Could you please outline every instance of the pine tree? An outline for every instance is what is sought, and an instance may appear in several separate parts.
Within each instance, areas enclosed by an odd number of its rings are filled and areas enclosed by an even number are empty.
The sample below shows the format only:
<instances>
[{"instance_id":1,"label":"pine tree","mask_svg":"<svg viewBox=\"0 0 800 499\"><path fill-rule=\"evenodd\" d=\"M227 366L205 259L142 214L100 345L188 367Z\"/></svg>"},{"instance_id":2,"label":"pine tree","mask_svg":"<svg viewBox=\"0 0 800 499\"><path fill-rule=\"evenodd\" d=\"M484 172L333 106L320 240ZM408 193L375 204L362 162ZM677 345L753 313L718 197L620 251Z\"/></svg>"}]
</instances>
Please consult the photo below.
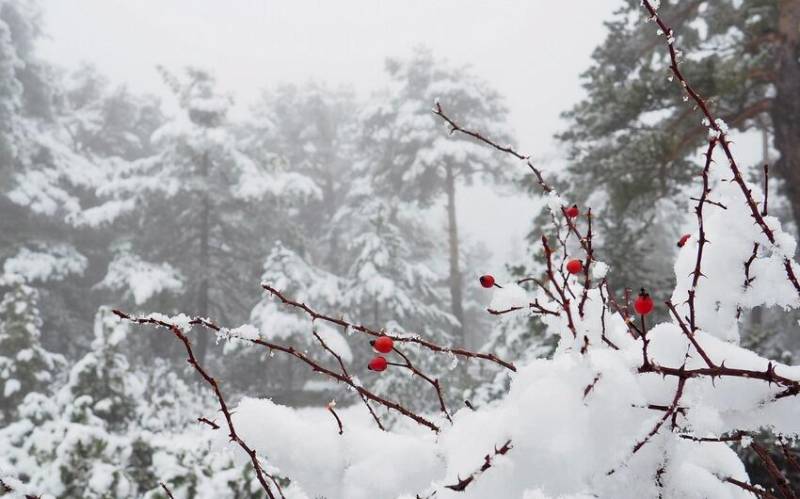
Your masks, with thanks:
<instances>
[{"instance_id":1,"label":"pine tree","mask_svg":"<svg viewBox=\"0 0 800 499\"><path fill-rule=\"evenodd\" d=\"M15 419L18 407L28 393L45 391L55 383L61 367L66 363L62 356L45 350L40 343L42 322L38 308L38 292L17 275L7 274L0 279L0 288L8 289L0 302L0 383L0 422L7 423Z\"/></svg>"},{"instance_id":2,"label":"pine tree","mask_svg":"<svg viewBox=\"0 0 800 499\"><path fill-rule=\"evenodd\" d=\"M376 188L384 191L378 195L399 195L403 200L416 202L427 208L444 199L446 208L449 269L448 282L452 314L460 321L455 330L461 343L465 337L464 306L460 242L456 203L458 186L469 184L479 177L484 181L507 182L509 169L498 165L503 159L461 137L450 137L441 133L440 126L430 112L436 101L440 101L452 115L502 140L507 139L508 133L504 126L507 112L498 94L469 70L435 58L428 50L418 49L407 59L389 59L385 65L392 84L388 92L377 97L380 102L363 113L364 138L361 146L366 152L365 162L374 170Z\"/></svg>"},{"instance_id":3,"label":"pine tree","mask_svg":"<svg viewBox=\"0 0 800 499\"><path fill-rule=\"evenodd\" d=\"M178 115L162 125L151 137L154 155L123 164L104 191L104 199L97 210L123 210L115 228L118 235L112 243L115 254L104 283L109 287L128 291L136 306L157 298L163 310L178 309L191 314L206 317L213 315L225 321L243 319L252 305L251 296L241 284L251 277L263 246L263 237L257 230L259 200L263 201L273 179L266 169L255 163L244 153L227 116L232 98L217 91L214 77L206 71L189 68L183 80L162 69L165 81L173 90L180 105ZM196 354L203 360L208 346L208 335L199 335ZM184 297L178 301L175 295L179 289ZM148 275L146 280L136 276Z\"/></svg>"},{"instance_id":4,"label":"pine tree","mask_svg":"<svg viewBox=\"0 0 800 499\"><path fill-rule=\"evenodd\" d=\"M305 253L326 270L335 273L344 273L347 262L342 253L344 246L339 230L332 225L332 219L343 204L351 186L349 175L356 160L356 138L359 134L358 107L353 91L347 88L332 89L322 84L311 82L300 86L284 84L273 91L265 91L263 98L253 110L252 120L243 132L248 152L261 165L273 165L276 171L282 173L274 184L287 192L274 200L274 215L265 221L271 224L265 228L285 245L301 253ZM303 203L291 203L303 190L316 194L301 196ZM296 213L288 218L288 210L281 207L289 208Z\"/></svg>"},{"instance_id":5,"label":"pine tree","mask_svg":"<svg viewBox=\"0 0 800 499\"><path fill-rule=\"evenodd\" d=\"M626 286L659 288L670 285L671 268L668 264L684 219L685 205L674 201L698 173L698 147L705 143L707 126L691 117L691 107L669 73L667 53L653 33L659 28L646 20L638 1L628 0L606 24L609 31L605 41L594 50L592 65L583 75L587 97L564 115L571 125L558 138L569 147L571 198L594 209L597 225L599 257L609 263L615 272L609 279L616 290ZM796 221L800 219L800 181L800 150L790 136L797 137L799 90L796 84L800 68L796 57L800 44L795 28L800 17L800 2L795 0L778 2L767 0L679 1L663 0L659 11L679 35L676 43L682 53L693 54L681 62L685 76L729 126L742 131L754 130L770 135L779 157L772 170L781 181Z\"/></svg>"}]
</instances>

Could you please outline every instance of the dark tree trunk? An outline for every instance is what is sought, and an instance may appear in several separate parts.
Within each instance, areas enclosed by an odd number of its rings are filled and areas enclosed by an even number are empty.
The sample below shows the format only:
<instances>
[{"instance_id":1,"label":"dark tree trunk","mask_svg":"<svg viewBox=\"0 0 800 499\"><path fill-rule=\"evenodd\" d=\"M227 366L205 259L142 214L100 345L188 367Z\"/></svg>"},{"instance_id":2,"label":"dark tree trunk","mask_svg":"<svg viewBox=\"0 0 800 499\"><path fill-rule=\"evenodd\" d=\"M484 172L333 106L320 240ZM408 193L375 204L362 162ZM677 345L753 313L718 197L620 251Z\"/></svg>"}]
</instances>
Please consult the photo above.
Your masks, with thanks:
<instances>
[{"instance_id":1,"label":"dark tree trunk","mask_svg":"<svg viewBox=\"0 0 800 499\"><path fill-rule=\"evenodd\" d=\"M199 264L200 280L198 288L197 303L197 312L200 317L209 317L209 269L210 259L209 255L210 233L210 219L211 211L209 195L206 189L202 194L201 201L200 226L200 237L199 246L200 259ZM198 359L201 364L204 362L208 345L208 334L200 334L196 336L197 340L197 347L196 352ZM208 153L203 154L201 175L202 174L204 185L207 187L209 171L209 162Z\"/></svg>"},{"instance_id":2,"label":"dark tree trunk","mask_svg":"<svg viewBox=\"0 0 800 499\"><path fill-rule=\"evenodd\" d=\"M462 287L462 280L459 259L459 246L458 229L456 215L456 201L455 197L456 191L454 174L452 166L448 164L446 167L446 182L448 229L449 253L449 284L451 299L451 307L453 315L459 320L460 326L455 328L454 332L457 338L464 340L464 335Z\"/></svg>"},{"instance_id":3,"label":"dark tree trunk","mask_svg":"<svg viewBox=\"0 0 800 499\"><path fill-rule=\"evenodd\" d=\"M800 0L779 0L779 22L778 29L781 39L777 75L775 83L776 92L770 114L774 129L774 145L780 153L780 159L776 165L776 172L785 182L785 192L791 205L796 226L800 228L800 63L797 58L800 54Z\"/></svg>"}]
</instances>

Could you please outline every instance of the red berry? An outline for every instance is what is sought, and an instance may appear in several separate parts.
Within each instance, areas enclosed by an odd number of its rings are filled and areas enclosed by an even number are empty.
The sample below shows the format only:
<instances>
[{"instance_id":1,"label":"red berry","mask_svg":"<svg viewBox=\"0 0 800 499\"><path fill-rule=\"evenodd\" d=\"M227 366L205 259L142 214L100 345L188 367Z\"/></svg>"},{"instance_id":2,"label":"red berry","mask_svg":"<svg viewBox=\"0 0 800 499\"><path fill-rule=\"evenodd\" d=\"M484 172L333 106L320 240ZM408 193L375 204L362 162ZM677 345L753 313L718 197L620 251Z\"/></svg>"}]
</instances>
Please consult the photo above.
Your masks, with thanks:
<instances>
[{"instance_id":1,"label":"red berry","mask_svg":"<svg viewBox=\"0 0 800 499\"><path fill-rule=\"evenodd\" d=\"M578 259L572 259L567 262L566 267L567 271L572 274L578 274L583 270L583 266L582 262Z\"/></svg>"},{"instance_id":2,"label":"red berry","mask_svg":"<svg viewBox=\"0 0 800 499\"><path fill-rule=\"evenodd\" d=\"M652 312L654 308L654 303L652 299L648 293L643 289L641 289L640 293L634 303L634 307L636 311L639 315L646 315Z\"/></svg>"},{"instance_id":3,"label":"red berry","mask_svg":"<svg viewBox=\"0 0 800 499\"><path fill-rule=\"evenodd\" d=\"M375 350L381 353L388 353L392 351L393 347L393 341L390 337L386 336L381 336L374 341L373 346Z\"/></svg>"},{"instance_id":4,"label":"red berry","mask_svg":"<svg viewBox=\"0 0 800 499\"><path fill-rule=\"evenodd\" d=\"M386 359L382 356L376 356L369 362L368 367L369 370L380 372L384 371L386 369L388 364Z\"/></svg>"},{"instance_id":5,"label":"red berry","mask_svg":"<svg viewBox=\"0 0 800 499\"><path fill-rule=\"evenodd\" d=\"M484 275L479 278L479 280L481 285L485 288L490 288L494 286L495 282L495 278L491 275Z\"/></svg>"},{"instance_id":6,"label":"red berry","mask_svg":"<svg viewBox=\"0 0 800 499\"><path fill-rule=\"evenodd\" d=\"M566 215L570 218L575 218L579 216L580 212L577 206L578 205L573 205L565 210Z\"/></svg>"},{"instance_id":7,"label":"red berry","mask_svg":"<svg viewBox=\"0 0 800 499\"><path fill-rule=\"evenodd\" d=\"M677 243L677 246L682 248L690 237L690 234L686 234L682 236L681 237Z\"/></svg>"}]
</instances>

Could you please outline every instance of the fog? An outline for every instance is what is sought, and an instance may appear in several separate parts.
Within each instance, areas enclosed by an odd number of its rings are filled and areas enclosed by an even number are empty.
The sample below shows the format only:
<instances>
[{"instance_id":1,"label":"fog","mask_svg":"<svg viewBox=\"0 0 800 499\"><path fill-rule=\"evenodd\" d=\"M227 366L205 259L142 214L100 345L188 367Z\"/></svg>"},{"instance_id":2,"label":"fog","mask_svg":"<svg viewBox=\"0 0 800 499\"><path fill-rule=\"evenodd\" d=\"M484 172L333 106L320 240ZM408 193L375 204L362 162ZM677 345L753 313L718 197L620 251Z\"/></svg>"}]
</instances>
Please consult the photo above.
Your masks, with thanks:
<instances>
[{"instance_id":1,"label":"fog","mask_svg":"<svg viewBox=\"0 0 800 499\"><path fill-rule=\"evenodd\" d=\"M312 80L353 87L363 96L385 85L384 61L388 57L402 57L420 44L456 64L468 64L502 94L509 108L515 142L546 168L563 168L563 155L551 137L565 126L559 116L583 95L579 75L588 67L592 50L606 34L602 21L622 4L618 0L583 1L578 9L571 2L533 1L358 1L243 1L189 0L167 1L83 0L76 2L46 0L44 21L47 38L42 45L42 55L70 68L89 61L116 83L124 83L134 90L167 97L169 92L155 68L158 64L172 68L193 65L214 70L223 89L232 92L239 112L257 99L262 90L282 83ZM477 186L460 192L459 215L469 236L487 243L493 254L495 268L520 255L520 242L538 205L536 198Z\"/></svg>"}]
</instances>

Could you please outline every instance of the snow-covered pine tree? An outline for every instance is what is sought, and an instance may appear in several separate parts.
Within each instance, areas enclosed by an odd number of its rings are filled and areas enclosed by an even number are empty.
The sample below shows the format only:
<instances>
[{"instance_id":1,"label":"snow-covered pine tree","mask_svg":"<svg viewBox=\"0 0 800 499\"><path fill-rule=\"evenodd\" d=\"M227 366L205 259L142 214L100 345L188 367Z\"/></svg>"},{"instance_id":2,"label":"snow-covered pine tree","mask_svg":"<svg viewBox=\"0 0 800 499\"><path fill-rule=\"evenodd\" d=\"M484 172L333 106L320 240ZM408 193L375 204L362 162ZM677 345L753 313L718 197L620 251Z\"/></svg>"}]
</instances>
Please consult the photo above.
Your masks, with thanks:
<instances>
[{"instance_id":1,"label":"snow-covered pine tree","mask_svg":"<svg viewBox=\"0 0 800 499\"><path fill-rule=\"evenodd\" d=\"M360 145L366 154L375 182L376 194L384 196L399 195L403 200L416 202L425 207L445 202L449 271L448 278L451 312L461 322L454 330L461 344L470 333L464 322L464 306L460 242L457 214L457 194L459 186L472 183L478 178L485 182L493 181L502 184L509 181L512 169L497 165L486 150L477 146L469 139L452 141L438 133L442 126L431 117L431 107L437 98L450 103L458 117L470 120L504 140L509 136L505 123L507 111L498 93L466 67L459 66L434 58L430 50L418 48L406 59L390 59L385 63L391 86L387 91L375 96L375 103L362 113L363 139Z\"/></svg>"},{"instance_id":2,"label":"snow-covered pine tree","mask_svg":"<svg viewBox=\"0 0 800 499\"><path fill-rule=\"evenodd\" d=\"M242 131L248 153L261 165L272 165L276 172L283 172L273 183L271 202L273 215L262 220L265 229L286 245L325 270L341 275L346 272L347 261L340 229L332 224L332 219L343 204L351 187L350 174L356 159L356 138L358 134L358 104L352 90L345 88L332 89L320 83L310 82L303 85L283 85L272 91L265 91L262 100L253 108L251 121ZM313 186L315 196L301 196L302 203L297 203L298 194L308 193Z\"/></svg>"},{"instance_id":3,"label":"snow-covered pine tree","mask_svg":"<svg viewBox=\"0 0 800 499\"><path fill-rule=\"evenodd\" d=\"M50 352L41 345L41 334L42 322L38 306L38 293L36 289L25 283L24 279L14 274L7 274L0 277L0 290L6 290L0 301L0 423L7 424L17 417L20 404L27 394L34 392L45 392L50 390L57 381L61 369L65 364L65 360L61 355Z\"/></svg>"},{"instance_id":4,"label":"snow-covered pine tree","mask_svg":"<svg viewBox=\"0 0 800 499\"><path fill-rule=\"evenodd\" d=\"M631 281L649 288L671 286L673 275L669 263L685 220L682 201L688 184L693 183L698 148L705 144L706 127L697 119L687 119L686 96L676 88L679 84L669 72L669 58L653 35L660 28L639 21L640 1L628 0L622 4L611 21L606 23L609 33L594 51L592 66L582 75L587 97L565 114L570 126L557 138L569 148L569 193L579 204L591 206L597 215L598 251L614 270L608 281L618 291ZM770 211L788 221L800 217L799 156L795 137L800 94L796 83L800 69L796 56L800 43L794 29L800 12L797 1L746 0L696 1L661 0L661 9L673 22L673 29L681 34L680 58L686 75L717 108L719 116L734 130L751 130L751 143L761 150L762 133L766 152L756 159L770 163L774 189L781 184L790 206L782 209L777 196L771 196ZM764 163L756 163L759 178Z\"/></svg>"},{"instance_id":5,"label":"snow-covered pine tree","mask_svg":"<svg viewBox=\"0 0 800 499\"><path fill-rule=\"evenodd\" d=\"M318 379L303 366L284 358L264 355L243 344L226 345L226 351L237 349L237 355L243 356L249 361L232 363L231 369L235 378L244 379L261 394L269 394L279 400L291 405L320 405L335 396L342 396L342 387ZM345 285L342 278L313 265L279 241L274 246L265 261L261 282L296 300L318 303L326 310L337 311L345 309L347 303L344 294ZM343 335L344 331L331 328L325 324L313 322L299 312L282 307L275 298L266 293L252 311L250 319L261 337L284 342L305 351L318 342L312 334L317 333L349 364L353 362L353 354Z\"/></svg>"},{"instance_id":6,"label":"snow-covered pine tree","mask_svg":"<svg viewBox=\"0 0 800 499\"><path fill-rule=\"evenodd\" d=\"M352 259L344 290L346 305L351 317L356 317L376 328L403 335L416 335L439 344L450 344L454 342L452 331L459 323L447 308L447 297L440 284L443 277L431 268L435 246L432 240L433 234L424 217L415 207L396 198L383 199L370 194L373 190L354 188L349 205L336 216L346 218L352 229L347 250ZM436 409L438 405L434 391L423 395L407 370L398 366L391 366L378 380L378 390L396 397L414 401L414 408ZM407 347L406 352L415 364L434 378L440 378L456 367L457 358L445 363ZM447 384L453 391L446 395L457 396L461 384L451 375ZM360 348L368 354L361 365L365 365L374 354L368 349Z\"/></svg>"},{"instance_id":7,"label":"snow-covered pine tree","mask_svg":"<svg viewBox=\"0 0 800 499\"><path fill-rule=\"evenodd\" d=\"M179 113L160 127L151 138L154 155L122 164L103 191L104 200L95 210L109 210L120 217L113 246L115 255L102 285L128 293L129 300L140 306L150 299L159 299L159 308L167 310L178 308L203 316L214 314L241 321L253 303L251 295L238 284L258 270L253 263L262 259L269 237L258 231L260 218L269 218L264 202L274 185L275 178L268 165L257 164L245 153L227 116L232 99L218 90L213 76L206 71L189 68L181 79L162 69L165 81L174 91L179 104ZM201 335L198 355L204 359L208 338ZM179 300L174 293L179 290L183 292Z\"/></svg>"}]
</instances>

